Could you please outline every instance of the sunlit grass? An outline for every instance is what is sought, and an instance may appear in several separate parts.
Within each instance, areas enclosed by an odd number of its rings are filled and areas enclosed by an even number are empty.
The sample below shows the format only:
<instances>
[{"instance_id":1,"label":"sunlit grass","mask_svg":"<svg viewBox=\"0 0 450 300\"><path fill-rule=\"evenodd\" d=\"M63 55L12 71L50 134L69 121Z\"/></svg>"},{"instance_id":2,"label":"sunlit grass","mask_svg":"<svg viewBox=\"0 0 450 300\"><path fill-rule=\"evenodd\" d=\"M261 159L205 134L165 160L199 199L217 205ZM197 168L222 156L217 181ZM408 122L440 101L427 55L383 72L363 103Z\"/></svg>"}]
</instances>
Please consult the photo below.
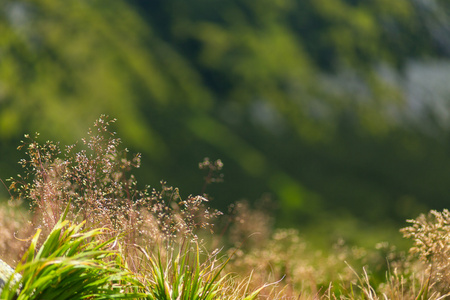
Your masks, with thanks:
<instances>
[{"instance_id":1,"label":"sunlit grass","mask_svg":"<svg viewBox=\"0 0 450 300\"><path fill-rule=\"evenodd\" d=\"M34 140L24 143L29 159L21 161L27 173L11 181L11 190L16 192L10 204L24 199L31 202L31 214L23 213L19 207L4 206L0 211L3 236L0 252L9 254L8 262L14 265L16 274L7 281L0 295L1 299L129 299L176 300L332 299L443 299L449 295L450 212L434 212L410 221L413 225L402 230L404 236L414 241L409 254L382 240L372 246L350 243L342 238L335 241L326 251L311 242L311 236L294 229L273 229L271 216L260 207L252 207L246 202L235 203L216 234L212 232L214 221L222 214L206 206L206 194L182 198L178 190L163 183L160 190L147 188L139 191L135 178L128 172L139 165L139 155L128 161L125 151L118 150L121 141L108 131L109 121L102 117L97 122L88 139L82 142L88 148L75 152L75 146L68 147L64 155L57 144L50 142L41 144ZM208 169L207 184L213 182L214 174L222 168L221 161L212 162L205 160L200 167ZM315 228L316 238L324 238L323 228Z\"/></svg>"}]
</instances>

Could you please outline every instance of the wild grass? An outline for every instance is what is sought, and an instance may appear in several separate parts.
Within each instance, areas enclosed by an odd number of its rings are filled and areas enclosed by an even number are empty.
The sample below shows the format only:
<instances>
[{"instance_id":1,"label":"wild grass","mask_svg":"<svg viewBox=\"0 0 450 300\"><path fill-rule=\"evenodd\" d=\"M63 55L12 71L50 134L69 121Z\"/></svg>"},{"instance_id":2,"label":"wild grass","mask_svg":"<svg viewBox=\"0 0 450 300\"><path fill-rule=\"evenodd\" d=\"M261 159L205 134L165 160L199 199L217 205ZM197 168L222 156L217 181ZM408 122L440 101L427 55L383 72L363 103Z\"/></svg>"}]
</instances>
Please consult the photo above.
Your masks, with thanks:
<instances>
[{"instance_id":1,"label":"wild grass","mask_svg":"<svg viewBox=\"0 0 450 300\"><path fill-rule=\"evenodd\" d=\"M41 246L37 249L38 240L41 232L39 229L32 239L29 247L15 271L21 275L21 279L8 281L0 295L1 299L16 299L20 300L31 299L84 299L88 298L95 299L136 299L145 297L145 294L136 292L140 286L139 280L131 276L131 272L127 271L119 251L114 249L114 239L104 241L96 237L106 233L105 229L100 228L89 230L83 229L85 223L71 224L66 218L69 206L66 211L55 225Z\"/></svg>"},{"instance_id":2,"label":"wild grass","mask_svg":"<svg viewBox=\"0 0 450 300\"><path fill-rule=\"evenodd\" d=\"M345 240L338 240L328 251L318 250L296 229L274 229L272 219L262 204L253 207L245 201L235 203L226 215L208 206L207 185L221 181L222 162L206 159L198 166L207 172L203 193L182 198L178 189L162 182L159 188L146 187L140 188L131 170L140 166L140 155L130 157L127 150L121 148L121 141L111 129L116 121L102 115L81 142L61 149L60 144L49 141L41 143L38 135L28 136L19 148L24 149L27 157L19 161L25 172L11 179L10 188L13 198L0 211L0 257L15 267L21 279L8 282L1 295L1 299L113 299L117 298L140 299L194 300L233 299L445 299L449 294L450 270L450 213L433 211L410 221L411 226L402 229L403 236L413 240L413 246L408 253L401 252L391 245L382 241L371 249L348 244ZM17 203L30 203L30 212L22 212Z\"/></svg>"}]
</instances>

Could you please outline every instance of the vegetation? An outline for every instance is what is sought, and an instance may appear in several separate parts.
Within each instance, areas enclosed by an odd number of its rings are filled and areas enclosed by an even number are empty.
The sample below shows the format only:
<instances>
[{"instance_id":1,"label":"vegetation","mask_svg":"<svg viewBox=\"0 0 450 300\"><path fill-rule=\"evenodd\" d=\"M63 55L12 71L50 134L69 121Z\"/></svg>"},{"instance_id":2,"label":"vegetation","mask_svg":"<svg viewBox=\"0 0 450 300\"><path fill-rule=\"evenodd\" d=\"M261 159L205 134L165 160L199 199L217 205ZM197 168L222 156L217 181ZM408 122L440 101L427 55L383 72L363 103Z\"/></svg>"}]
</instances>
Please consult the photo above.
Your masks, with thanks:
<instances>
[{"instance_id":1,"label":"vegetation","mask_svg":"<svg viewBox=\"0 0 450 300\"><path fill-rule=\"evenodd\" d=\"M17 195L9 202L30 201L31 217L26 214L20 220L20 206L9 211L16 212L14 222L3 223L1 229L15 234L2 236L2 253L10 253L9 261L22 276L11 276L0 295L1 299L216 299L442 299L450 295L449 258L448 234L450 230L450 213L434 211L410 221L411 225L401 230L403 235L414 242L408 254L385 242L378 243L374 249L357 247L341 240L326 252L319 251L295 229L272 229L269 217L262 208L252 208L245 202L236 203L226 216L206 206L209 195L188 196L184 201L178 190L163 183L161 189L139 189L131 169L139 166L140 155L128 160L126 151L120 149L120 139L109 129L114 121L102 116L80 145L68 146L63 153L58 144L49 141L42 143L28 137L21 147L26 149L28 158L21 161L25 173L11 180L11 190ZM205 160L199 165L208 171L205 180L205 186L220 179L221 162ZM18 242L16 236L23 237L34 231L31 238ZM6 216L8 212L6 208L1 211Z\"/></svg>"},{"instance_id":2,"label":"vegetation","mask_svg":"<svg viewBox=\"0 0 450 300\"><path fill-rule=\"evenodd\" d=\"M2 298L53 298L63 290L72 298L221 299L361 299L443 299L448 293L448 194L450 116L448 112L450 61L449 0L300 0L238 0L216 1L194 0L111 1L93 0L62 1L30 0L1 0L0 11L0 180L20 172L5 188L0 188L0 256L20 273L3 292ZM102 116L85 139L67 148L30 134L20 146L28 156L21 161L15 148L25 132L40 131L46 138L67 144L84 136L85 127L102 113L119 117L119 123ZM142 152L146 159L130 155L114 132L118 132L132 152ZM11 270L0 270L0 285ZM413 221L400 232L406 218ZM225 162L227 179L220 173ZM432 212L413 220L421 212ZM194 169L199 160L201 172Z\"/></svg>"}]
</instances>

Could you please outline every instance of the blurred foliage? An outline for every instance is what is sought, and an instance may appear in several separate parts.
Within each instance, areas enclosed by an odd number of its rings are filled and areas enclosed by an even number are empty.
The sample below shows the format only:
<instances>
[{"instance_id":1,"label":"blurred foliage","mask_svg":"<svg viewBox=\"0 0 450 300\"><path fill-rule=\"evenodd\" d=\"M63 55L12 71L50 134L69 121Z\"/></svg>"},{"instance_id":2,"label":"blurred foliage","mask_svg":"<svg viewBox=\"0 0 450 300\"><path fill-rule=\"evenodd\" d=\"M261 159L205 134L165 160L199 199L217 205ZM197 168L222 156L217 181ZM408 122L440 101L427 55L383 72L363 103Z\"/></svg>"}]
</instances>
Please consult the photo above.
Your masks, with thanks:
<instances>
[{"instance_id":1,"label":"blurred foliage","mask_svg":"<svg viewBox=\"0 0 450 300\"><path fill-rule=\"evenodd\" d=\"M208 190L215 198L217 207L224 209L229 203L242 197L255 200L267 192L272 195L284 225L301 224L322 211L348 211L368 221L400 220L414 216L425 208L445 206L450 190L446 180L450 166L448 128L443 126L441 105L446 107L450 93L445 94L437 106L428 105L425 96L414 102L410 92L413 63L448 63L450 55L450 6L447 1L326 0L241 0L215 1L195 0L71 1L61 3L44 0L4 0L0 5L0 179L17 174L17 153L15 149L24 133L38 131L45 137L70 143L82 136L94 119L103 113L118 118L117 131L133 152L143 152L143 167L138 175L141 182L156 185L163 178L186 193L201 193L202 175L195 166L206 156L223 159L225 182Z\"/></svg>"}]
</instances>

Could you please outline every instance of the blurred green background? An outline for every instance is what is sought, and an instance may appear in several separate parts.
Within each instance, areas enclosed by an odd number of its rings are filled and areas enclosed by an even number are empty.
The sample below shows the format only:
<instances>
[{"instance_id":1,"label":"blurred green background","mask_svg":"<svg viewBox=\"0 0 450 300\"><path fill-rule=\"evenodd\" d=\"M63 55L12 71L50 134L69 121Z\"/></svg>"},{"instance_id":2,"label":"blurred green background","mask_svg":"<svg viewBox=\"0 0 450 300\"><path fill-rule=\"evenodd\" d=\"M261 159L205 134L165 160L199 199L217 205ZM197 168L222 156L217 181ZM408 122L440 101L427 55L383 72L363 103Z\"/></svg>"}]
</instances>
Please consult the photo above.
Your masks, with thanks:
<instances>
[{"instance_id":1,"label":"blurred green background","mask_svg":"<svg viewBox=\"0 0 450 300\"><path fill-rule=\"evenodd\" d=\"M398 224L428 209L446 207L450 197L450 2L446 0L204 0L98 1L2 0L0 6L0 178L6 179L20 172L17 160L24 155L15 149L25 133L40 132L43 138L70 144L82 137L100 114L107 114L118 119L115 129L129 150L143 153L143 167L136 172L139 182L157 187L161 179L180 188L183 196L201 192L204 174L197 167L204 157L223 160L225 181L207 189L214 198L212 205L223 210L232 202L245 198L253 202L270 195L279 226L297 226L320 220L327 223L331 217L354 219L367 224ZM2 186L0 196L6 200L9 191Z\"/></svg>"}]
</instances>

